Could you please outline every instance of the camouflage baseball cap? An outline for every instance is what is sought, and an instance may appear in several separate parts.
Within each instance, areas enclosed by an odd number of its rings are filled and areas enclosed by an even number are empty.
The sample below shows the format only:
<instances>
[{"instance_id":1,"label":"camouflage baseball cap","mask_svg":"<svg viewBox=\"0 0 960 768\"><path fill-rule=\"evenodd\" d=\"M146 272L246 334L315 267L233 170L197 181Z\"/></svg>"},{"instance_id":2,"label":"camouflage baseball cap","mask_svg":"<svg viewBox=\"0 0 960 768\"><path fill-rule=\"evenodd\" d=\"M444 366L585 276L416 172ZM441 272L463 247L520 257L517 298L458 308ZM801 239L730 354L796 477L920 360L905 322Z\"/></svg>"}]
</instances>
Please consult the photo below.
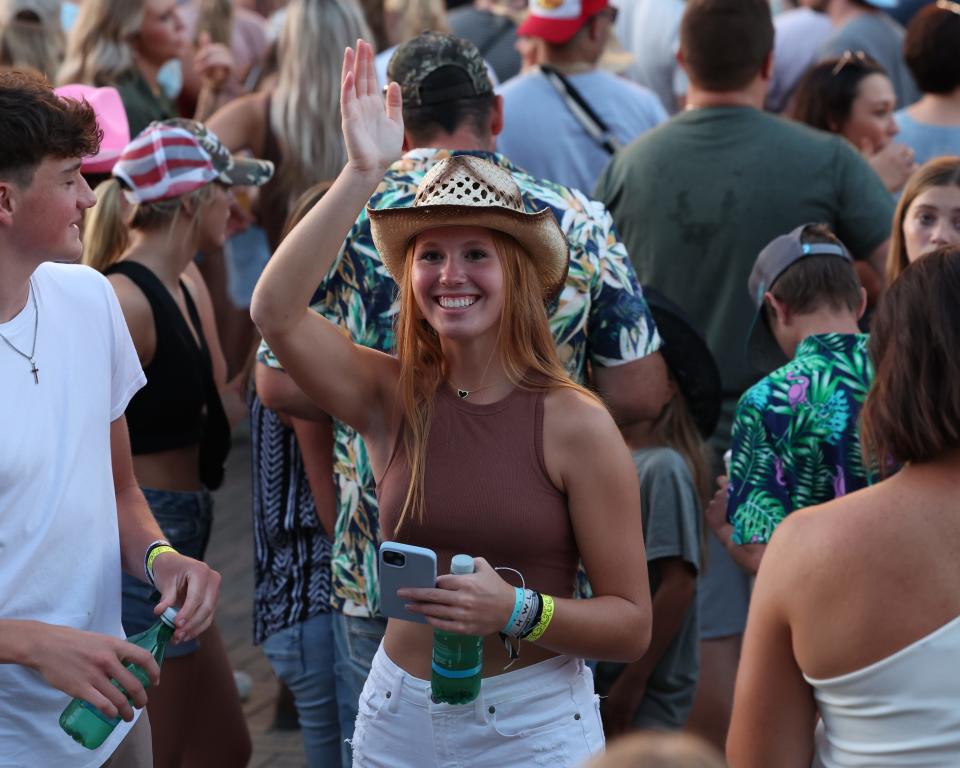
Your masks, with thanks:
<instances>
[{"instance_id":1,"label":"camouflage baseball cap","mask_svg":"<svg viewBox=\"0 0 960 768\"><path fill-rule=\"evenodd\" d=\"M127 145L112 170L113 175L123 184L126 196L133 203L147 203L180 197L215 181L232 186L258 186L267 182L273 174L274 166L268 161L233 157L214 133L201 123L184 119L172 119L152 123Z\"/></svg>"},{"instance_id":2,"label":"camouflage baseball cap","mask_svg":"<svg viewBox=\"0 0 960 768\"><path fill-rule=\"evenodd\" d=\"M213 132L202 123L194 120L176 118L164 121L165 124L183 128L193 134L202 148L209 154L213 167L220 175L218 180L229 185L242 186L259 186L267 182L273 175L274 167L270 161L248 158L234 157Z\"/></svg>"},{"instance_id":3,"label":"camouflage baseball cap","mask_svg":"<svg viewBox=\"0 0 960 768\"><path fill-rule=\"evenodd\" d=\"M493 87L483 58L476 46L468 40L453 35L434 32L425 32L397 48L389 62L387 71L388 79L397 82L401 87L404 107L421 107L461 99L472 98L493 93ZM460 71L455 76L434 82L425 87L426 79L443 68L453 68Z\"/></svg>"}]
</instances>

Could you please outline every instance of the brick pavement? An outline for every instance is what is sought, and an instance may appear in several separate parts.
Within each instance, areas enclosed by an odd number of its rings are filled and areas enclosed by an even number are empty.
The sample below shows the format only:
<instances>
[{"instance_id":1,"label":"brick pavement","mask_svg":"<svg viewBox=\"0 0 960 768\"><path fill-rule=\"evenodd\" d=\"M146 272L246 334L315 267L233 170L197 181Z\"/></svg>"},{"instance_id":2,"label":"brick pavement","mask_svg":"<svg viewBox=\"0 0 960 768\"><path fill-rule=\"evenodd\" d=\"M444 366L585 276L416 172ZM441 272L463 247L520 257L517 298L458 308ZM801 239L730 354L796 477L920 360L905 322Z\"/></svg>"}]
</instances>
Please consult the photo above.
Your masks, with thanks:
<instances>
[{"instance_id":1,"label":"brick pavement","mask_svg":"<svg viewBox=\"0 0 960 768\"><path fill-rule=\"evenodd\" d=\"M306 765L299 731L285 732L271 729L278 686L269 664L260 649L252 644L253 549L250 498L250 466L249 431L245 423L235 429L233 449L228 460L225 484L215 493L214 523L207 559L211 566L220 571L223 577L218 622L234 669L246 671L253 679L253 687L244 708L254 747L250 768L301 768Z\"/></svg>"}]
</instances>

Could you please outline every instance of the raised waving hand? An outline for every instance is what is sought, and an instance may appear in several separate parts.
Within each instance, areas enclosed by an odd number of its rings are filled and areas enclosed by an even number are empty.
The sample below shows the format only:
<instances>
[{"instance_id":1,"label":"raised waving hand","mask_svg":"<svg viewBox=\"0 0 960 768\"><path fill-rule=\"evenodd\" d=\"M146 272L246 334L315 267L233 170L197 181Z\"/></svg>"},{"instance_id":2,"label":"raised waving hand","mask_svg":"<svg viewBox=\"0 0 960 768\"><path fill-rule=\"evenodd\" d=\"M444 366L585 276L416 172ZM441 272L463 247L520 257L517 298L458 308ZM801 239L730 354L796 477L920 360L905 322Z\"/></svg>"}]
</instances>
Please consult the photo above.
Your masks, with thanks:
<instances>
[{"instance_id":1,"label":"raised waving hand","mask_svg":"<svg viewBox=\"0 0 960 768\"><path fill-rule=\"evenodd\" d=\"M358 39L356 50L347 47L344 54L341 83L341 104L342 126L350 166L359 172L380 174L401 155L403 138L402 101L399 84L391 83L386 90L385 99L381 94L374 67L373 48L367 43Z\"/></svg>"}]
</instances>

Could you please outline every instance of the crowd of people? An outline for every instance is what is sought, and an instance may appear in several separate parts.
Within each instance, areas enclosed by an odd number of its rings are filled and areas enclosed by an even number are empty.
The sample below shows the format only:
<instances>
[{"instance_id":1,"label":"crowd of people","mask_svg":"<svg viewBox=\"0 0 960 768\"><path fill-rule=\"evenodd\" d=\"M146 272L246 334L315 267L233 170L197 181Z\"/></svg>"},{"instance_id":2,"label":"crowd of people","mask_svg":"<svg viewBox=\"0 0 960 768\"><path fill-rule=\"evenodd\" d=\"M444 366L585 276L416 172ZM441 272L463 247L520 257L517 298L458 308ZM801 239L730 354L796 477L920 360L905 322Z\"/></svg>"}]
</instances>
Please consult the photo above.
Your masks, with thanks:
<instances>
[{"instance_id":1,"label":"crowd of people","mask_svg":"<svg viewBox=\"0 0 960 768\"><path fill-rule=\"evenodd\" d=\"M253 631L298 721L306 766L741 767L960 765L960 691L948 671L960 644L960 362L960 3L929 0L0 0L0 686L0 766L246 766L254 749L216 615L221 576L204 563L233 430L250 430L254 573ZM442 703L432 693L434 630L483 638L480 693L470 704ZM382 595L378 551L384 541L433 550L438 579ZM99 748L84 748L57 721L73 697L115 728ZM179 610L163 664L125 638L148 629L169 606ZM383 615L382 606L399 601L418 622ZM473 574L451 574L455 554L473 558Z\"/></svg>"}]
</instances>

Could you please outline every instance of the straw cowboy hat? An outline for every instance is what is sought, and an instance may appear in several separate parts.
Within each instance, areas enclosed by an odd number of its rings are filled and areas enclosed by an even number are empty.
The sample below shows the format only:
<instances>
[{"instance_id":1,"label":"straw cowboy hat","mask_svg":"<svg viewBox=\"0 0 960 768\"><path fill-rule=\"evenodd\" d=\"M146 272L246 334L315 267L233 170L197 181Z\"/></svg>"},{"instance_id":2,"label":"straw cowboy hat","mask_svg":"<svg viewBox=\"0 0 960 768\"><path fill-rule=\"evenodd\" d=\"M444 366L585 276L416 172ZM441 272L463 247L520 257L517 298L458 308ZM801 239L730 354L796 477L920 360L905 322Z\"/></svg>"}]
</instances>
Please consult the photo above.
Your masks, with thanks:
<instances>
[{"instance_id":1,"label":"straw cowboy hat","mask_svg":"<svg viewBox=\"0 0 960 768\"><path fill-rule=\"evenodd\" d=\"M519 188L509 172L480 157L459 155L439 161L422 180L412 206L368 210L373 241L392 277L399 282L403 272L409 243L416 235L429 229L454 225L486 227L508 235L517 241L536 266L545 299L549 300L557 296L565 283L569 257L567 241L550 209L529 213L524 208Z\"/></svg>"}]
</instances>

